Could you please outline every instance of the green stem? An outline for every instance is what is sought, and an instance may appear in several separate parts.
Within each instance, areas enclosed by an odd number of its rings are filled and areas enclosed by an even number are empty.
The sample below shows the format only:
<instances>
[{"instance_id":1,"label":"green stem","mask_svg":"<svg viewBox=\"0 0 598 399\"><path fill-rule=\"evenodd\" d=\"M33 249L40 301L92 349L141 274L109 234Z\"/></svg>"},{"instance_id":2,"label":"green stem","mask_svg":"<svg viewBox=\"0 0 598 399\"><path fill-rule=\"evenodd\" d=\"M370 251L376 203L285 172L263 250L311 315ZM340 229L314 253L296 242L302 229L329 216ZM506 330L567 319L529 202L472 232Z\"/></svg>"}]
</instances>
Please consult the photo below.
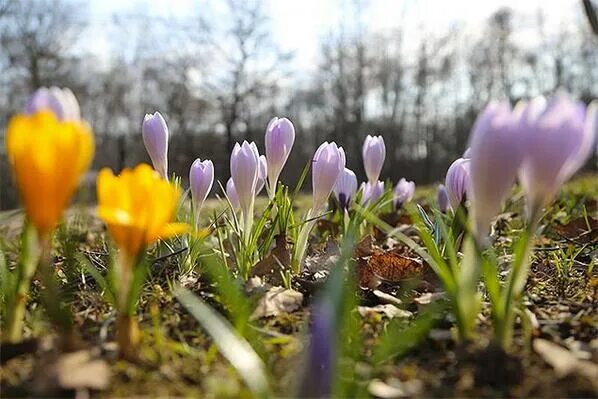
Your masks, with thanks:
<instances>
[{"instance_id":1,"label":"green stem","mask_svg":"<svg viewBox=\"0 0 598 399\"><path fill-rule=\"evenodd\" d=\"M316 220L312 220L307 222L300 228L294 253L294 258L292 264L294 273L298 274L300 272L301 264L306 252L309 236L312 229L315 224ZM309 219L310 215L309 212L306 218Z\"/></svg>"},{"instance_id":2,"label":"green stem","mask_svg":"<svg viewBox=\"0 0 598 399\"><path fill-rule=\"evenodd\" d=\"M459 328L460 339L465 340L470 339L473 335L475 327L475 323L479 310L480 303L478 291L478 284L480 277L480 264L481 260L477 255L474 241L470 238L464 243L464 257L461 263L456 279L458 286L456 294L456 300L458 311L456 315Z\"/></svg>"},{"instance_id":3,"label":"green stem","mask_svg":"<svg viewBox=\"0 0 598 399\"><path fill-rule=\"evenodd\" d=\"M35 273L39 260L40 252L36 229L29 223L26 222L22 236L21 251L19 261L17 268L17 283L13 298L13 306L8 310L6 333L4 338L7 342L16 343L22 341L23 325L26 305L32 278Z\"/></svg>"},{"instance_id":4,"label":"green stem","mask_svg":"<svg viewBox=\"0 0 598 399\"><path fill-rule=\"evenodd\" d=\"M60 338L59 345L63 350L70 351L78 348L78 336L73 327L73 322L71 314L70 306L64 303L64 295L54 269L52 251L51 235L46 235L40 238L40 258L38 268L39 273L44 289L41 293L41 298L47 314L51 322L58 332Z\"/></svg>"},{"instance_id":5,"label":"green stem","mask_svg":"<svg viewBox=\"0 0 598 399\"><path fill-rule=\"evenodd\" d=\"M119 353L122 358L133 361L137 359L140 340L139 326L135 315L131 316L126 314L120 314L117 316L116 327L116 338L119 348Z\"/></svg>"},{"instance_id":6,"label":"green stem","mask_svg":"<svg viewBox=\"0 0 598 399\"><path fill-rule=\"evenodd\" d=\"M535 207L535 211L531 215L530 220L516 248L514 262L508 280L507 285L503 288L501 306L497 315L496 320L495 332L502 347L506 350L510 347L512 340L514 320L515 320L515 303L519 298L525 286L531 262L531 254L533 250L533 241L534 233L537 227L538 220L537 216L539 207Z\"/></svg>"}]
</instances>

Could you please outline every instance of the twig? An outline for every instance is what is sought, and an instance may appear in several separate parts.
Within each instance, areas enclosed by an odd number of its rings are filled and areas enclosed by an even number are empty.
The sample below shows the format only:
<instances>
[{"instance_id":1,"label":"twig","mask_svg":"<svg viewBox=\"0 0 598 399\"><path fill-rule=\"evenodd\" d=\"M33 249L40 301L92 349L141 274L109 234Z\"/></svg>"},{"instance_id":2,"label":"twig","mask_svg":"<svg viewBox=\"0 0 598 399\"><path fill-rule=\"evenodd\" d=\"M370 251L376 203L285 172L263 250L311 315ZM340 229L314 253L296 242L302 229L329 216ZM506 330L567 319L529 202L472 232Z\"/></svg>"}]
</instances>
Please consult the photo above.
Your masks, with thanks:
<instances>
[{"instance_id":1,"label":"twig","mask_svg":"<svg viewBox=\"0 0 598 399\"><path fill-rule=\"evenodd\" d=\"M156 264L170 257L175 256L184 252L188 250L188 247L183 247L169 254L164 255L157 258L153 260L152 264Z\"/></svg>"},{"instance_id":2,"label":"twig","mask_svg":"<svg viewBox=\"0 0 598 399\"><path fill-rule=\"evenodd\" d=\"M591 0L582 0L583 6L589 23L595 35L598 35L598 17L596 13L596 11L593 6Z\"/></svg>"}]
</instances>

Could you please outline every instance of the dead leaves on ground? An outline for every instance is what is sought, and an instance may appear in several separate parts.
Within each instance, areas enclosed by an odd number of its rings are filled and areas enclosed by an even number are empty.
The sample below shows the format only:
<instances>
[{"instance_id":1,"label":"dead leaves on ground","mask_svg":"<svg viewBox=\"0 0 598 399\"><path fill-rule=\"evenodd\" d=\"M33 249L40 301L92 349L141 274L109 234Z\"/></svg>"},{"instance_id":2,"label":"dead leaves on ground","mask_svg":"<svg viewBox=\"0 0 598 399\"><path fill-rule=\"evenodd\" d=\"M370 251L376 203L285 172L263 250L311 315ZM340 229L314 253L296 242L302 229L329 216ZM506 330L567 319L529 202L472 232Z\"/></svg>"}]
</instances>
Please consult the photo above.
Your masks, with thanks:
<instances>
[{"instance_id":1,"label":"dead leaves on ground","mask_svg":"<svg viewBox=\"0 0 598 399\"><path fill-rule=\"evenodd\" d=\"M556 233L559 236L567 240L582 245L598 241L598 220L589 216L588 218L582 216L571 220L565 224L556 224L552 227L552 231Z\"/></svg>"},{"instance_id":2,"label":"dead leaves on ground","mask_svg":"<svg viewBox=\"0 0 598 399\"><path fill-rule=\"evenodd\" d=\"M424 265L421 260L404 254L399 246L385 251L374 246L373 237L367 236L355 247L355 255L357 259L357 272L358 282L361 287L373 289L379 285L381 281L396 283L406 280L418 279L422 279L424 275Z\"/></svg>"},{"instance_id":3,"label":"dead leaves on ground","mask_svg":"<svg viewBox=\"0 0 598 399\"><path fill-rule=\"evenodd\" d=\"M543 339L535 339L533 342L534 351L540 355L544 361L554 368L556 374L559 378L563 378L573 374L577 374L586 378L593 384L594 388L598 390L598 365L590 361L578 359L572 352L550 341Z\"/></svg>"},{"instance_id":4,"label":"dead leaves on ground","mask_svg":"<svg viewBox=\"0 0 598 399\"><path fill-rule=\"evenodd\" d=\"M278 235L275 238L275 245L270 252L270 254L252 267L250 277L259 277L263 278L273 285L279 285L283 283L282 278L282 273L290 268L291 264L291 255L286 236Z\"/></svg>"}]
</instances>

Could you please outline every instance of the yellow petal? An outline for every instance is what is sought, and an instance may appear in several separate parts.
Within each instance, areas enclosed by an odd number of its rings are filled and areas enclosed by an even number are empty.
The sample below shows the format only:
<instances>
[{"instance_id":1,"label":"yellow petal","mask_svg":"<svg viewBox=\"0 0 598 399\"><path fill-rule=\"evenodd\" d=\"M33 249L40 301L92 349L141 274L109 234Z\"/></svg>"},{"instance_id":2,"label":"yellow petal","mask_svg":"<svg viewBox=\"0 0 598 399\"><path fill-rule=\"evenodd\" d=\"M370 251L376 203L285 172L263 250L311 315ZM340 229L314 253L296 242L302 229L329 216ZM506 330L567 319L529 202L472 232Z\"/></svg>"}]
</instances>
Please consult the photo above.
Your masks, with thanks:
<instances>
[{"instance_id":1,"label":"yellow petal","mask_svg":"<svg viewBox=\"0 0 598 399\"><path fill-rule=\"evenodd\" d=\"M30 220L42 234L52 229L58 222L76 189L83 174L90 165L94 149L92 132L87 125L75 122L61 122L50 111L42 111L32 115L18 115L12 118L7 128L6 145L8 155L15 177L23 205Z\"/></svg>"}]
</instances>

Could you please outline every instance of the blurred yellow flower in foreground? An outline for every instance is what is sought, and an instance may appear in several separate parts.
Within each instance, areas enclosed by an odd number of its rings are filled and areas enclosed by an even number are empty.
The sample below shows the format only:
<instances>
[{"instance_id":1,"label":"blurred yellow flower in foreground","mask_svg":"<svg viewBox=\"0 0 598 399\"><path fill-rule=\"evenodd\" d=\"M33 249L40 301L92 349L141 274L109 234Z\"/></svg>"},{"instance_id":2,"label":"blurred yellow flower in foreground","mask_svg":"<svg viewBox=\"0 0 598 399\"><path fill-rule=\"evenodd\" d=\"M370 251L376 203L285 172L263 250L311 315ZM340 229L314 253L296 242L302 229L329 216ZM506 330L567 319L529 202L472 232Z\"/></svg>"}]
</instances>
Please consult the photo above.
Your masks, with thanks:
<instances>
[{"instance_id":1,"label":"blurred yellow flower in foreground","mask_svg":"<svg viewBox=\"0 0 598 399\"><path fill-rule=\"evenodd\" d=\"M180 193L179 187L165 180L147 164L141 164L132 169L124 169L119 176L115 176L110 169L105 168L100 171L97 180L98 212L101 219L107 224L110 234L117 245L132 260L146 246L158 240L168 238L189 231L191 226L183 223L172 223Z\"/></svg>"},{"instance_id":2,"label":"blurred yellow flower in foreground","mask_svg":"<svg viewBox=\"0 0 598 399\"><path fill-rule=\"evenodd\" d=\"M16 180L21 199L28 217L31 222L42 236L50 232L60 220L64 211L76 189L83 174L88 168L92 160L94 149L94 141L92 131L86 123L73 121L59 121L52 112L44 110L31 115L16 115L9 122L6 135L6 149Z\"/></svg>"}]
</instances>

